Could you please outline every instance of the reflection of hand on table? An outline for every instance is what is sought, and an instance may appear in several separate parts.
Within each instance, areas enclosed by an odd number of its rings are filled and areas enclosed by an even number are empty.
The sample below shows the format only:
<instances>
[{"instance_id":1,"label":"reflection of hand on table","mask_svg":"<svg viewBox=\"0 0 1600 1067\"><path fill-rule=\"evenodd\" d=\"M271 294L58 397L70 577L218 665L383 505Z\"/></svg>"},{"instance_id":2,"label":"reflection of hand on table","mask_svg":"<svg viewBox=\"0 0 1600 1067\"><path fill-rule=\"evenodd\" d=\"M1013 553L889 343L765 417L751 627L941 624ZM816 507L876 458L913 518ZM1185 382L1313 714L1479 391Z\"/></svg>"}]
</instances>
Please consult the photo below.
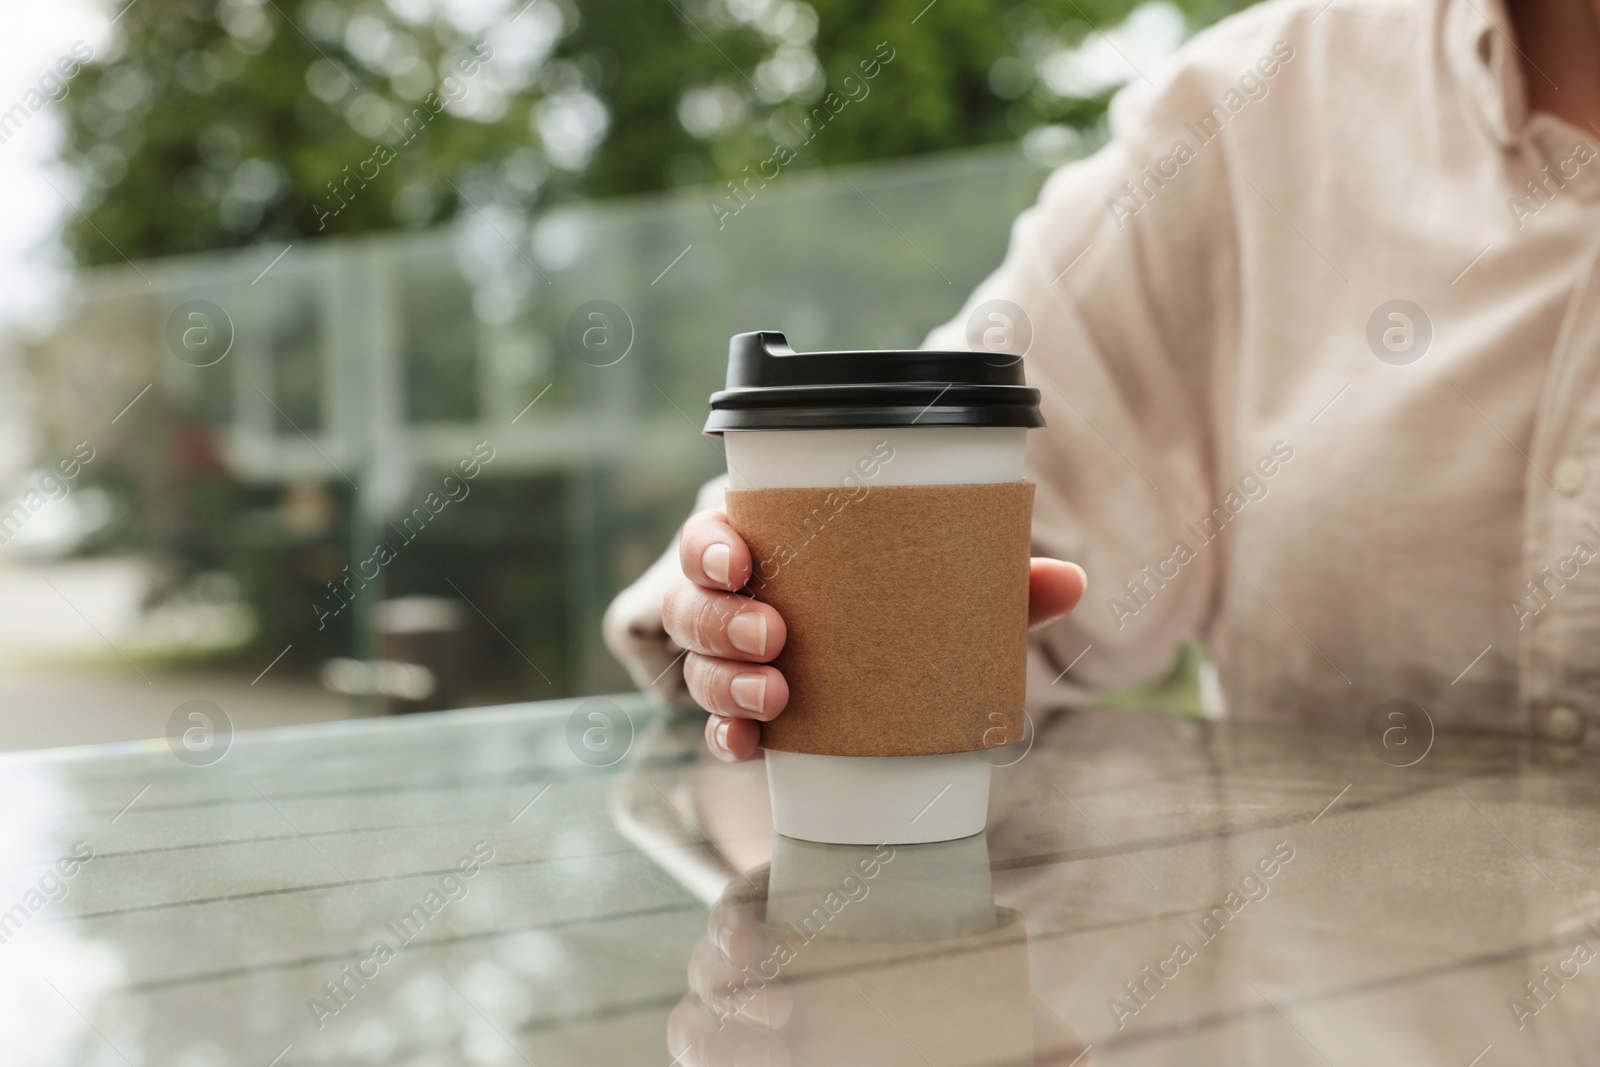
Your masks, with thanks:
<instances>
[{"instance_id":1,"label":"reflection of hand on table","mask_svg":"<svg viewBox=\"0 0 1600 1067\"><path fill-rule=\"evenodd\" d=\"M668 1016L667 1049L683 1067L720 1067L755 1063L781 1067L792 1063L782 1031L789 1021L793 999L781 979L765 980L753 968L763 957L764 940L761 924L766 898L769 868L762 866L735 880L710 910L706 935L699 940L689 960L688 992Z\"/></svg>"}]
</instances>

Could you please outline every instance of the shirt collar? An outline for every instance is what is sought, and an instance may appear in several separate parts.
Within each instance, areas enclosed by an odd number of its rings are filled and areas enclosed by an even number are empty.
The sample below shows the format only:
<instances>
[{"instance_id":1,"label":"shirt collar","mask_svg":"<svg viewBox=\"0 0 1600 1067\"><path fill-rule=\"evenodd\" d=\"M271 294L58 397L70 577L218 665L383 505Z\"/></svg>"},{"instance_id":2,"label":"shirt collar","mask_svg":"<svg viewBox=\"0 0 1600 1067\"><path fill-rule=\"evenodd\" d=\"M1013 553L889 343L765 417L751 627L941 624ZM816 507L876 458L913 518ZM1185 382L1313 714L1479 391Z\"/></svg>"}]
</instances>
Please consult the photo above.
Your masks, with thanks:
<instances>
[{"instance_id":1,"label":"shirt collar","mask_svg":"<svg viewBox=\"0 0 1600 1067\"><path fill-rule=\"evenodd\" d=\"M1512 22L1502 0L1446 0L1444 42L1447 59L1479 118L1492 137L1502 145L1510 145L1528 118L1527 97Z\"/></svg>"}]
</instances>

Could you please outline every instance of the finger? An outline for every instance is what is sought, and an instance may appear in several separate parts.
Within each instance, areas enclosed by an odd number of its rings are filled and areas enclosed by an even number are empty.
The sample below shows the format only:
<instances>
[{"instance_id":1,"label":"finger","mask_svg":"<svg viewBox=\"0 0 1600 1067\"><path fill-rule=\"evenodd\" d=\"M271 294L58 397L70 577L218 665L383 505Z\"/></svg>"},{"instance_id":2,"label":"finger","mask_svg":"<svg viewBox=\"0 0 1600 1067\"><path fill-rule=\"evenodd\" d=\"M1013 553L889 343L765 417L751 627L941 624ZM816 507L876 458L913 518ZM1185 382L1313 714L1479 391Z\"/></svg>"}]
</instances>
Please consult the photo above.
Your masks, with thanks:
<instances>
[{"instance_id":1,"label":"finger","mask_svg":"<svg viewBox=\"0 0 1600 1067\"><path fill-rule=\"evenodd\" d=\"M1030 561L1029 629L1036 629L1062 618L1072 611L1086 591L1087 577L1083 569L1075 563L1036 557Z\"/></svg>"},{"instance_id":2,"label":"finger","mask_svg":"<svg viewBox=\"0 0 1600 1067\"><path fill-rule=\"evenodd\" d=\"M767 1029L779 1029L787 1024L793 1007L792 995L782 982L762 976L756 963L738 967L729 962L709 938L702 938L692 953L688 970L689 987L716 1014L723 1017L734 1016L745 1023Z\"/></svg>"},{"instance_id":3,"label":"finger","mask_svg":"<svg viewBox=\"0 0 1600 1067\"><path fill-rule=\"evenodd\" d=\"M729 960L710 937L698 940L691 953L687 976L690 990L720 1015L733 1010L726 1005L741 979L742 965L736 965Z\"/></svg>"},{"instance_id":4,"label":"finger","mask_svg":"<svg viewBox=\"0 0 1600 1067\"><path fill-rule=\"evenodd\" d=\"M667 1029L667 1041L668 1053L674 1057L673 1063L688 1067L706 1067L706 1060L699 1053L707 1036L716 1030L716 1022L714 1017L695 994L689 993L682 998L669 1014Z\"/></svg>"},{"instance_id":5,"label":"finger","mask_svg":"<svg viewBox=\"0 0 1600 1067\"><path fill-rule=\"evenodd\" d=\"M684 578L669 587L663 599L663 621L668 633L680 646L703 655L750 662L767 662L778 654L786 639L786 626L775 608L744 596L705 589Z\"/></svg>"},{"instance_id":6,"label":"finger","mask_svg":"<svg viewBox=\"0 0 1600 1067\"><path fill-rule=\"evenodd\" d=\"M789 1067L792 1061L783 1037L769 1030L749 1025L742 1016L722 1017L691 993L683 998L669 1015L667 1030L668 1050L680 1067L746 1067L750 1064L764 1064L770 1067Z\"/></svg>"},{"instance_id":7,"label":"finger","mask_svg":"<svg viewBox=\"0 0 1600 1067\"><path fill-rule=\"evenodd\" d=\"M764 894L759 902L753 899L724 897L713 904L708 913L707 937L732 967L740 967L760 961L765 946L759 918L759 907L765 900ZM732 884L744 885L744 879L734 879Z\"/></svg>"},{"instance_id":8,"label":"finger","mask_svg":"<svg viewBox=\"0 0 1600 1067\"><path fill-rule=\"evenodd\" d=\"M708 747L714 756L726 762L746 761L754 757L759 750L760 732L756 722L749 719L737 719L713 714L707 720L706 735Z\"/></svg>"},{"instance_id":9,"label":"finger","mask_svg":"<svg viewBox=\"0 0 1600 1067\"><path fill-rule=\"evenodd\" d=\"M680 562L684 575L698 585L724 590L735 591L744 587L750 577L751 557L745 542L731 526L725 513L717 510L695 514L684 525L680 540Z\"/></svg>"},{"instance_id":10,"label":"finger","mask_svg":"<svg viewBox=\"0 0 1600 1067\"><path fill-rule=\"evenodd\" d=\"M781 672L774 667L762 666L694 654L685 657L685 680L691 694L702 708L721 715L769 721L783 709L789 697L788 686Z\"/></svg>"}]
</instances>

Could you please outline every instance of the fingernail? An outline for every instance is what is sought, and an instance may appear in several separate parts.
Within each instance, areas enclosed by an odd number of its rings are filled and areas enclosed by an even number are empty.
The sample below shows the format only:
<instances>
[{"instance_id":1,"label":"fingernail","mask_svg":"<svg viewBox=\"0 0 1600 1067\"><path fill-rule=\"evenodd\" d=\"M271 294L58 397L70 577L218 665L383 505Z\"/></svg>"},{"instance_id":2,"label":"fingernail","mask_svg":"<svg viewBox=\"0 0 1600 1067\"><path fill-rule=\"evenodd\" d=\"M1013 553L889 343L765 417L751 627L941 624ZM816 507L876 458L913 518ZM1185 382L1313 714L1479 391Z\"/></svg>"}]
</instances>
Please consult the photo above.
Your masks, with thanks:
<instances>
[{"instance_id":1,"label":"fingernail","mask_svg":"<svg viewBox=\"0 0 1600 1067\"><path fill-rule=\"evenodd\" d=\"M764 615L757 610L736 614L728 625L727 632L730 640L736 649L748 655L764 657L767 637L767 625Z\"/></svg>"},{"instance_id":2,"label":"fingernail","mask_svg":"<svg viewBox=\"0 0 1600 1067\"><path fill-rule=\"evenodd\" d=\"M769 1029L781 1028L788 1022L793 1000L782 986L772 985L758 989L745 1005L742 1012Z\"/></svg>"},{"instance_id":3,"label":"fingernail","mask_svg":"<svg viewBox=\"0 0 1600 1067\"><path fill-rule=\"evenodd\" d=\"M730 684L731 694L736 704L742 709L752 713L760 713L763 708L767 679L763 672L748 672L737 675Z\"/></svg>"},{"instance_id":4,"label":"fingernail","mask_svg":"<svg viewBox=\"0 0 1600 1067\"><path fill-rule=\"evenodd\" d=\"M729 546L722 543L714 543L706 548L702 556L702 567L708 577L719 585L725 586L729 584L730 577L731 553Z\"/></svg>"},{"instance_id":5,"label":"fingernail","mask_svg":"<svg viewBox=\"0 0 1600 1067\"><path fill-rule=\"evenodd\" d=\"M731 726L731 722L725 721L718 724L714 732L714 735L717 747L724 751L731 751L729 744L729 734Z\"/></svg>"}]
</instances>

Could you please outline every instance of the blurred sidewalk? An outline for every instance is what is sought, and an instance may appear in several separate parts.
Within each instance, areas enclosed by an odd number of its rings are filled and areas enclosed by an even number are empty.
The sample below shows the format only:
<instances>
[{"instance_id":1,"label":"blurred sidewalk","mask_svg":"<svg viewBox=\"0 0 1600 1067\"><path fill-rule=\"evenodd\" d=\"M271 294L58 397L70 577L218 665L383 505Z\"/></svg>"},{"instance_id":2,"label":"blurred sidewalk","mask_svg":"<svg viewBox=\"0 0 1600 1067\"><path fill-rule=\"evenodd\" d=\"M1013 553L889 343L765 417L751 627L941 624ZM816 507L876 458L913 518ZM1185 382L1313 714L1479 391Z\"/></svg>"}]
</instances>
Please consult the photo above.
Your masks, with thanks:
<instances>
[{"instance_id":1,"label":"blurred sidewalk","mask_svg":"<svg viewBox=\"0 0 1600 1067\"><path fill-rule=\"evenodd\" d=\"M61 746L164 736L171 711L189 699L214 702L228 714L236 730L348 718L348 701L316 683L269 671L252 684L257 675L216 669L153 666L143 654L163 648L203 645L240 627L237 613L224 604L195 604L157 616L141 610L149 573L138 561L114 558L0 565L0 750Z\"/></svg>"},{"instance_id":2,"label":"blurred sidewalk","mask_svg":"<svg viewBox=\"0 0 1600 1067\"><path fill-rule=\"evenodd\" d=\"M210 700L227 712L236 730L348 718L348 701L310 682L273 681L270 674L252 687L249 677L209 671L174 671L140 667L149 680L148 684L127 666L30 667L0 663L0 750L64 746L165 736L168 717L181 704L194 699Z\"/></svg>"}]
</instances>

